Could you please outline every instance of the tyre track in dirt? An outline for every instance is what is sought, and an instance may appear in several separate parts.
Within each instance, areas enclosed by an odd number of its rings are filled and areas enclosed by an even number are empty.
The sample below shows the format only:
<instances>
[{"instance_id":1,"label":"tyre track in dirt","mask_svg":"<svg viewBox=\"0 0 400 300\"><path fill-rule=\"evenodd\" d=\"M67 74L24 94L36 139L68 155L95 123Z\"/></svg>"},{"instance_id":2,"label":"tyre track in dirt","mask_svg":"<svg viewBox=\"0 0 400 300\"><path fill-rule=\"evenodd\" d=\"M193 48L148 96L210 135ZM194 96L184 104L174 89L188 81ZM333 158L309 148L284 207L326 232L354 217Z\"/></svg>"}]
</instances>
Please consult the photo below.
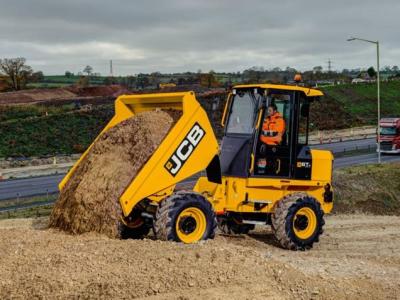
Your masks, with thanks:
<instances>
[{"instance_id":1,"label":"tyre track in dirt","mask_svg":"<svg viewBox=\"0 0 400 300\"><path fill-rule=\"evenodd\" d=\"M249 235L225 236L220 234L213 240L190 245L150 240L114 240L94 233L76 236L53 230L44 229L48 219L21 219L0 221L0 263L2 275L0 279L0 299L37 297L43 299L88 298L104 299L115 298L182 299L330 299L400 299L400 234L400 216L340 215L326 216L325 232L320 241L311 251L288 251L278 247L269 229L257 229Z\"/></svg>"}]
</instances>

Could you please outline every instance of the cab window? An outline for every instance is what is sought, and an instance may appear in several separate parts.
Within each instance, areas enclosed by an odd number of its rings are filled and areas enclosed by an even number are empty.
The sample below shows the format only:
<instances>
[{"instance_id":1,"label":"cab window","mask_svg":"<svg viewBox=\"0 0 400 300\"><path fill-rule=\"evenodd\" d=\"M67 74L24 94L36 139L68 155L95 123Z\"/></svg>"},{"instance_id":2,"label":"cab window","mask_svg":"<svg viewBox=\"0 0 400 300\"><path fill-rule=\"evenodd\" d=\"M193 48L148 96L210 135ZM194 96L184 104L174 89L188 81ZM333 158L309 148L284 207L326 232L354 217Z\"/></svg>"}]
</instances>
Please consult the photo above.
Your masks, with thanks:
<instances>
[{"instance_id":1,"label":"cab window","mask_svg":"<svg viewBox=\"0 0 400 300\"><path fill-rule=\"evenodd\" d=\"M298 138L298 145L307 145L308 143L308 135L309 125L308 127L309 121L309 104L306 98L301 96L300 101L300 110L299 117Z\"/></svg>"},{"instance_id":2,"label":"cab window","mask_svg":"<svg viewBox=\"0 0 400 300\"><path fill-rule=\"evenodd\" d=\"M239 93L233 97L233 101L226 131L227 133L242 134L252 134L254 125L254 121L256 109L256 100L254 96L247 92L245 93Z\"/></svg>"},{"instance_id":3,"label":"cab window","mask_svg":"<svg viewBox=\"0 0 400 300\"><path fill-rule=\"evenodd\" d=\"M280 144L278 145L283 146L287 146L289 142L290 126L289 122L290 118L290 102L292 95L293 94L277 93L270 93L268 96L268 103L272 103L276 105L277 107L277 111L279 112L283 119L285 123L285 130L282 136L282 140ZM265 118L268 117L266 113Z\"/></svg>"}]
</instances>

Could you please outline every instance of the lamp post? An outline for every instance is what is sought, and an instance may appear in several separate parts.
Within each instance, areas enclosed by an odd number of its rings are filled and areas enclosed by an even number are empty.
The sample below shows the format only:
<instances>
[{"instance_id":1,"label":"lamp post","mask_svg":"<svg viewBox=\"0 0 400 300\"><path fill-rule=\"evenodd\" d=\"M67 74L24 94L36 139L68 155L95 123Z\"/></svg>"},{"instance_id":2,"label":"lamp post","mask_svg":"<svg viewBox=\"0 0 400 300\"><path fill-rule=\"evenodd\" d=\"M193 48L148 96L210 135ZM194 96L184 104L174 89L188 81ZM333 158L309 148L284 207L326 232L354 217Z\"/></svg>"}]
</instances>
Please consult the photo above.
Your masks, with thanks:
<instances>
[{"instance_id":1,"label":"lamp post","mask_svg":"<svg viewBox=\"0 0 400 300\"><path fill-rule=\"evenodd\" d=\"M365 42L372 43L376 45L377 61L377 115L378 117L377 136L378 142L377 140L378 159L378 163L381 163L380 141L380 75L379 54L379 41L373 41L365 39L353 37L350 38L346 40L348 41L352 41L357 40Z\"/></svg>"}]
</instances>

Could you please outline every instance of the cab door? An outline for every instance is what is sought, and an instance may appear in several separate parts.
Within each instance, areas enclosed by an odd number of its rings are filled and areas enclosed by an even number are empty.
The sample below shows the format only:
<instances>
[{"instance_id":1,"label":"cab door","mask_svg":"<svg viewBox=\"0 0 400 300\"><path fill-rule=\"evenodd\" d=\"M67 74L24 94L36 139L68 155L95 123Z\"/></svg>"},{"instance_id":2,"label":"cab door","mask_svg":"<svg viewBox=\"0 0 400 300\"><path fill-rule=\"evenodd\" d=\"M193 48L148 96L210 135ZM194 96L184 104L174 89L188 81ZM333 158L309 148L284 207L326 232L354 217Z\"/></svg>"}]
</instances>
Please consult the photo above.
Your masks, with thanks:
<instances>
[{"instance_id":1,"label":"cab door","mask_svg":"<svg viewBox=\"0 0 400 300\"><path fill-rule=\"evenodd\" d=\"M253 155L255 156L252 176L259 177L274 177L287 178L291 177L292 172L293 144L293 138L294 124L293 120L294 110L294 105L296 98L296 91L274 90L268 90L266 97L265 107L261 123L257 134L253 151ZM271 104L276 104L278 113L283 117L285 125L285 129L283 133L281 142L277 144L266 144L262 142L260 137L263 133L263 124L268 116L268 106Z\"/></svg>"},{"instance_id":2,"label":"cab door","mask_svg":"<svg viewBox=\"0 0 400 300\"><path fill-rule=\"evenodd\" d=\"M228 108L229 114L227 117L227 122L225 128L225 133L221 145L221 155L220 153L221 171L222 175L247 178L249 175L249 169L251 164L250 159L254 143L254 131L257 113L259 109L259 105L262 97L257 90L251 89L241 90L236 91Z\"/></svg>"}]
</instances>

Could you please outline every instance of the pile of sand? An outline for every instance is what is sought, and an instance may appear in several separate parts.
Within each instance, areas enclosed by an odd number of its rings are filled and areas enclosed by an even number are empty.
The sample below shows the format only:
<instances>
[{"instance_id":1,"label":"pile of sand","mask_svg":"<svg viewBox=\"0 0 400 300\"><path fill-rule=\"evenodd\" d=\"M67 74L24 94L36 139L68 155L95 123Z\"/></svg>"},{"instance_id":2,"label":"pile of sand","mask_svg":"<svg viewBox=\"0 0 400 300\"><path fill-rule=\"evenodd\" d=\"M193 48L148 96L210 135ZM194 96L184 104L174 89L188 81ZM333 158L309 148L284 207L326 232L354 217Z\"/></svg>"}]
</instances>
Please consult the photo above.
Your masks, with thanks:
<instances>
[{"instance_id":1,"label":"pile of sand","mask_svg":"<svg viewBox=\"0 0 400 300\"><path fill-rule=\"evenodd\" d=\"M192 244L173 243L147 239L141 240L120 240L110 239L98 234L88 234L77 236L68 235L55 230L43 230L46 219L28 219L0 220L0 299L153 299L178 299L182 300L203 299L263 299L399 299L400 283L400 240L399 232L400 216L336 215L327 217L326 231L318 244L309 251L289 251L278 247L270 228L257 228L251 235L229 236L217 235L215 239Z\"/></svg>"},{"instance_id":2,"label":"pile of sand","mask_svg":"<svg viewBox=\"0 0 400 300\"><path fill-rule=\"evenodd\" d=\"M49 226L61 229L74 234L79 234L87 232L96 232L104 234L110 237L120 237L120 217L122 213L119 202L119 198L135 176L157 148L180 115L177 111L149 111L137 115L118 124L101 135L82 162L78 166L61 192L51 214Z\"/></svg>"}]
</instances>

